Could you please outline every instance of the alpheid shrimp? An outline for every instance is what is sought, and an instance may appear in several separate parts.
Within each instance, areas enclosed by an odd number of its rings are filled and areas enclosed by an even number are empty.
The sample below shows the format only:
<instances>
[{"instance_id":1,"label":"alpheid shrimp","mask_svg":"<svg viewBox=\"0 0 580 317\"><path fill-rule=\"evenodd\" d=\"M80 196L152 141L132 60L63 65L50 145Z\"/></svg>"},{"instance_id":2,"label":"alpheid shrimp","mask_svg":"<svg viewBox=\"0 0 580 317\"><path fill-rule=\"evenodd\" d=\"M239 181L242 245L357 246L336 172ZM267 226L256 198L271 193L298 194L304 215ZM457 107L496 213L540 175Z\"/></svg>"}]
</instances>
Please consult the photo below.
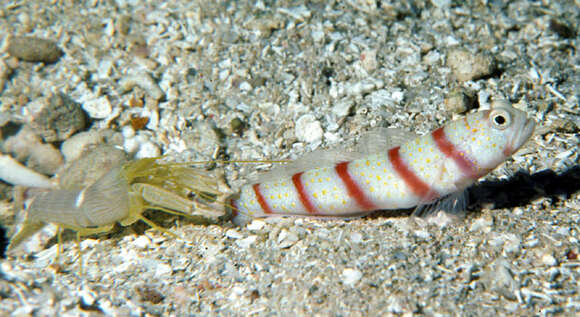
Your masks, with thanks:
<instances>
[{"instance_id":1,"label":"alpheid shrimp","mask_svg":"<svg viewBox=\"0 0 580 317\"><path fill-rule=\"evenodd\" d=\"M70 229L76 231L78 237L107 232L117 223L123 226L128 226L140 220L155 228L161 229L142 214L146 209L154 209L173 214L188 216L218 217L223 214L209 206L220 194L216 177L202 170L192 168L183 163L167 163L155 158L147 158L134 161L112 169L88 187L76 190L59 189L42 192L35 195L27 205L24 221L12 239L9 248L13 248L48 223L55 223L60 229Z\"/></svg>"}]
</instances>

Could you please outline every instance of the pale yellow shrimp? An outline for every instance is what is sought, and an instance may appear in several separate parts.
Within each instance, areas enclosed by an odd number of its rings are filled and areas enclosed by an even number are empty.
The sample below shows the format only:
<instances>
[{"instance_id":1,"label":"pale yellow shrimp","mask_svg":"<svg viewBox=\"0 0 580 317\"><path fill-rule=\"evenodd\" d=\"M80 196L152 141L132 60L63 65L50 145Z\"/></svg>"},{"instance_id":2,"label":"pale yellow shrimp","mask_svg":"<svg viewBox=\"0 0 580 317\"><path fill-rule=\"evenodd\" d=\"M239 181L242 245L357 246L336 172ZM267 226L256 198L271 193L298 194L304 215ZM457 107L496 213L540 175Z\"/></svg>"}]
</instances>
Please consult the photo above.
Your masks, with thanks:
<instances>
[{"instance_id":1,"label":"pale yellow shrimp","mask_svg":"<svg viewBox=\"0 0 580 317\"><path fill-rule=\"evenodd\" d=\"M165 163L153 157L134 161L112 169L89 186L78 190L62 189L52 190L36 194L28 204L24 222L11 240L9 248L13 248L48 223L55 223L60 229L64 228L76 231L78 237L107 232L117 223L123 226L128 226L140 220L155 228L165 231L143 216L145 210L152 209L185 216L219 217L224 213L210 206L214 199L219 199L220 193L216 176L206 171L180 163Z\"/></svg>"}]
</instances>

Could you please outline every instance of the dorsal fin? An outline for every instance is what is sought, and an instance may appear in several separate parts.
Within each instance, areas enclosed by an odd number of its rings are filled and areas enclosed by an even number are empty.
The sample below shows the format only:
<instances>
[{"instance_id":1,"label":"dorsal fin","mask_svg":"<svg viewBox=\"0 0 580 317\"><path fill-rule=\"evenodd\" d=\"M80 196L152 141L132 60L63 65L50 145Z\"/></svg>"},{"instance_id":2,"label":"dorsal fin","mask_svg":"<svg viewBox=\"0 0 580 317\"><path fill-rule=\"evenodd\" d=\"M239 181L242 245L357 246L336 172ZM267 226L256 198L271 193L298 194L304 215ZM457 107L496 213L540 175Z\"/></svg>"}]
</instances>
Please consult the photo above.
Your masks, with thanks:
<instances>
[{"instance_id":1,"label":"dorsal fin","mask_svg":"<svg viewBox=\"0 0 580 317\"><path fill-rule=\"evenodd\" d=\"M361 136L357 144L356 151L368 155L378 153L401 145L418 137L415 133L398 128L391 128L377 127Z\"/></svg>"},{"instance_id":2,"label":"dorsal fin","mask_svg":"<svg viewBox=\"0 0 580 317\"><path fill-rule=\"evenodd\" d=\"M294 161L279 167L274 168L270 171L251 178L253 183L259 183L277 180L281 178L290 176L303 171L323 167L330 167L342 162L356 160L400 145L417 137L413 133L407 132L401 129L393 128L376 128L362 135L353 150L344 145L339 145L330 149L318 149L309 153Z\"/></svg>"}]
</instances>

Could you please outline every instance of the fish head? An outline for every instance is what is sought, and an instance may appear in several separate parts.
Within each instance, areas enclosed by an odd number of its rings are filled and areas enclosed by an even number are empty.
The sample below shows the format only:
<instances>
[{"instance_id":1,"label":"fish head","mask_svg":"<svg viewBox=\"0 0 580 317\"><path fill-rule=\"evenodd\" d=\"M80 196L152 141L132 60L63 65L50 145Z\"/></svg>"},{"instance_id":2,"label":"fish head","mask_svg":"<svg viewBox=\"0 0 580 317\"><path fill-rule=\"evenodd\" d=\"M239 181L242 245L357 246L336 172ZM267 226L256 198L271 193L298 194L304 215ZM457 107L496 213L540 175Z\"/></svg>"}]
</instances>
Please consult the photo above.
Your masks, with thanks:
<instances>
[{"instance_id":1,"label":"fish head","mask_svg":"<svg viewBox=\"0 0 580 317\"><path fill-rule=\"evenodd\" d=\"M493 142L498 145L498 150L501 150L504 157L508 157L515 153L532 135L535 127L535 121L527 116L527 113L514 107L508 102L503 99L492 102L487 119L488 132Z\"/></svg>"}]
</instances>

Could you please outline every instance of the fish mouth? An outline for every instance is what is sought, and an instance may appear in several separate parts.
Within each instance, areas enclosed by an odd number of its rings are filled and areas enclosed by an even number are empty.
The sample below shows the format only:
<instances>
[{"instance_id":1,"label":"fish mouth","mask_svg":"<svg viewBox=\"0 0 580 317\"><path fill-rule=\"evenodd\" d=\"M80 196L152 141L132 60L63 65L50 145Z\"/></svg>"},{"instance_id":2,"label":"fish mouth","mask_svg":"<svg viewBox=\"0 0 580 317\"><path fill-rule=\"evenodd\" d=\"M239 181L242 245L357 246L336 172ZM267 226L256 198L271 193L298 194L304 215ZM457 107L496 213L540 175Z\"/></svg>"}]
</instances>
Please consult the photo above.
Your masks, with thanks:
<instances>
[{"instance_id":1,"label":"fish mouth","mask_svg":"<svg viewBox=\"0 0 580 317\"><path fill-rule=\"evenodd\" d=\"M505 156L509 156L514 153L530 138L534 131L536 123L533 119L526 118L523 126L514 137L510 143L504 151Z\"/></svg>"}]
</instances>

